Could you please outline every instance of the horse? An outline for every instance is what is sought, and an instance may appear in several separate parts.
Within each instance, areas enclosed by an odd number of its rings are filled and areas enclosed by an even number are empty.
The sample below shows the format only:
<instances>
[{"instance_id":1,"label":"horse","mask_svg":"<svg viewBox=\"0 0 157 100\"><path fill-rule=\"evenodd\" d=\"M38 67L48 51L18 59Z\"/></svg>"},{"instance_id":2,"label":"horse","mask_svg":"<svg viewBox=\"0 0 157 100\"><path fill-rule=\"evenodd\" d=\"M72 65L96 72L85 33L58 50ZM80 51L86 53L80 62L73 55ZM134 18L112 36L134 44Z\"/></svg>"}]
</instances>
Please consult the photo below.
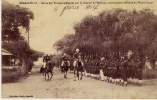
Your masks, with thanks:
<instances>
[{"instance_id":1,"label":"horse","mask_svg":"<svg viewBox=\"0 0 157 100\"><path fill-rule=\"evenodd\" d=\"M43 74L44 77L45 73L45 70L46 62L43 62L43 63L40 69L40 74Z\"/></svg>"},{"instance_id":2,"label":"horse","mask_svg":"<svg viewBox=\"0 0 157 100\"><path fill-rule=\"evenodd\" d=\"M46 75L48 79L47 80L47 81L51 80L51 79L53 75L53 69L55 64L50 61L49 60L46 64L46 66L44 70L45 79L46 81ZM49 78L49 73L51 76Z\"/></svg>"},{"instance_id":3,"label":"horse","mask_svg":"<svg viewBox=\"0 0 157 100\"><path fill-rule=\"evenodd\" d=\"M82 74L83 70L83 65L81 60L79 60L75 63L77 64L74 66L74 79L75 77L74 81L76 81L76 75L75 74L77 74L77 76L78 80L82 80L83 72ZM81 77L79 77L79 73L81 73ZM77 73L75 73L75 72L76 72Z\"/></svg>"},{"instance_id":4,"label":"horse","mask_svg":"<svg viewBox=\"0 0 157 100\"><path fill-rule=\"evenodd\" d=\"M63 66L61 66L61 71L63 75L64 73L64 78L67 79L67 72L69 68L69 62L68 61L64 61L63 64Z\"/></svg>"}]
</instances>

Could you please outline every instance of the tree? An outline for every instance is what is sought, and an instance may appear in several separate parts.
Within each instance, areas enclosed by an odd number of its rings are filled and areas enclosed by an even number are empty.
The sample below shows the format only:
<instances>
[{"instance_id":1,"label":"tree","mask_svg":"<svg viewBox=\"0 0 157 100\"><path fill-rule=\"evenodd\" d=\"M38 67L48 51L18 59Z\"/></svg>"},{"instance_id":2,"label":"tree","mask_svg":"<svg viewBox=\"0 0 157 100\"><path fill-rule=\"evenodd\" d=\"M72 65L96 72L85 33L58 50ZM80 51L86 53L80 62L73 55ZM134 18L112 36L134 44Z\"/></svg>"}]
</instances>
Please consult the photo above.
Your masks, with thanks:
<instances>
[{"instance_id":1,"label":"tree","mask_svg":"<svg viewBox=\"0 0 157 100\"><path fill-rule=\"evenodd\" d=\"M20 37L21 32L20 34L19 29L20 28L17 28L21 26L27 30L29 29L30 19L34 19L34 15L33 12L26 8L21 7L16 5L11 4L4 0L3 0L2 5L2 40L5 41L3 40L7 38L10 41L17 41Z\"/></svg>"},{"instance_id":2,"label":"tree","mask_svg":"<svg viewBox=\"0 0 157 100\"><path fill-rule=\"evenodd\" d=\"M24 60L25 63L29 60L30 63L38 60L38 57L42 56L44 54L41 52L37 51L30 48L27 42L23 36L21 36L21 34L19 30L19 27L23 27L27 31L29 31L30 24L30 20L33 19L34 19L34 15L32 11L31 12L28 8L20 7L21 6L11 4L4 0L3 0L2 5L2 47L10 52L16 56L20 61ZM27 59L27 58L29 55L30 59ZM29 67L29 64L28 65Z\"/></svg>"},{"instance_id":3,"label":"tree","mask_svg":"<svg viewBox=\"0 0 157 100\"><path fill-rule=\"evenodd\" d=\"M120 8L116 8L116 9L107 10L103 11L97 16L88 15L80 22L75 24L74 27L75 32L70 39L65 36L54 45L63 50L61 51L68 51L68 53L70 53L77 48L79 48L83 54L83 56L87 56L89 59L93 59L96 55L99 56L103 53L112 52L121 52L121 51L125 53L129 50L131 50L135 52L140 57L142 61L145 59L146 55L147 54L150 56L154 54L156 49L154 45L155 45L157 38L157 15L153 14L155 13L149 9L143 9L139 11L136 11L136 9L130 10L128 10ZM150 53L146 53L149 51L154 51L153 54ZM69 39L68 41L66 40Z\"/></svg>"}]
</instances>

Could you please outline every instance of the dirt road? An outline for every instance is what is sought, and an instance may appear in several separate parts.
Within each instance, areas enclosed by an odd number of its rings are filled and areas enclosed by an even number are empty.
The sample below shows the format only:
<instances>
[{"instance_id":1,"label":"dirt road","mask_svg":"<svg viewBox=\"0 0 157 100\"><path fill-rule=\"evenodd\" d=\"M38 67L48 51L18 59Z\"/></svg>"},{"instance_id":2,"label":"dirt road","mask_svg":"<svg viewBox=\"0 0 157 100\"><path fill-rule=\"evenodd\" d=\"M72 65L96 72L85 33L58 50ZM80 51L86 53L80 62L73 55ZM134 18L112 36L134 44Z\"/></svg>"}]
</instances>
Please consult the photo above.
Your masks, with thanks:
<instances>
[{"instance_id":1,"label":"dirt road","mask_svg":"<svg viewBox=\"0 0 157 100\"><path fill-rule=\"evenodd\" d=\"M51 81L45 81L43 76L39 72L39 68L33 68L32 74L27 77L27 79L22 79L18 82L14 83L8 83L2 84L2 98L28 98L65 98L70 99L68 98L74 99L78 99L87 98L85 99L91 98L96 99L96 98L100 99L113 98L111 99L118 98L157 98L157 80L143 81L143 86L141 87L136 86L132 85L128 85L127 87L116 85L103 81L92 79L88 77L83 76L83 80L79 81L74 81L72 73L68 73L68 79L64 79L59 69L54 68L54 75Z\"/></svg>"}]
</instances>

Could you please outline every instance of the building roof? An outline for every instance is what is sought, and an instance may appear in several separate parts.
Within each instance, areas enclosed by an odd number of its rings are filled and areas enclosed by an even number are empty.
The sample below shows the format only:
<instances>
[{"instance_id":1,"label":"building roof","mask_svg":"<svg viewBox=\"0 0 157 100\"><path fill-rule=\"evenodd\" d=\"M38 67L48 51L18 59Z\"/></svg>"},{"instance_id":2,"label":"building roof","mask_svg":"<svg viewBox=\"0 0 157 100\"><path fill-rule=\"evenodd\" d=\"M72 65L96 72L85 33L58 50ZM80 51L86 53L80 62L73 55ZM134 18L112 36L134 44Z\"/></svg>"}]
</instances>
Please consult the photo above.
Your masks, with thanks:
<instances>
[{"instance_id":1,"label":"building roof","mask_svg":"<svg viewBox=\"0 0 157 100\"><path fill-rule=\"evenodd\" d=\"M12 54L6 50L2 48L2 55L14 55Z\"/></svg>"}]
</instances>

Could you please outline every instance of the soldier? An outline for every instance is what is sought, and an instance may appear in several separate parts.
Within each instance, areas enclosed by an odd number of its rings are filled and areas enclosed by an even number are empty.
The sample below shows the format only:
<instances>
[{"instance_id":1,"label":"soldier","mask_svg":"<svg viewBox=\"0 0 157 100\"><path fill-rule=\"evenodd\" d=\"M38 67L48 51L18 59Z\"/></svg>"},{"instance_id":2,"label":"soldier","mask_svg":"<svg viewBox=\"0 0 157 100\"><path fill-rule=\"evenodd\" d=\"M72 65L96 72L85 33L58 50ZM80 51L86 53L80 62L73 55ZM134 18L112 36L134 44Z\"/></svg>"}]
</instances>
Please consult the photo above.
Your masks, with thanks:
<instances>
[{"instance_id":1,"label":"soldier","mask_svg":"<svg viewBox=\"0 0 157 100\"><path fill-rule=\"evenodd\" d=\"M123 74L124 68L123 69L124 64L124 60L125 60L124 56L122 56L121 59L119 70L120 74L120 80L119 80L121 84L122 85L124 81L123 78L124 72Z\"/></svg>"},{"instance_id":2,"label":"soldier","mask_svg":"<svg viewBox=\"0 0 157 100\"><path fill-rule=\"evenodd\" d=\"M104 76L104 80L107 81L107 66L108 68L107 64L108 60L106 58L103 69Z\"/></svg>"},{"instance_id":3,"label":"soldier","mask_svg":"<svg viewBox=\"0 0 157 100\"><path fill-rule=\"evenodd\" d=\"M88 63L87 57L85 55L84 60L84 69L85 67L84 73L86 77L87 75Z\"/></svg>"},{"instance_id":4,"label":"soldier","mask_svg":"<svg viewBox=\"0 0 157 100\"><path fill-rule=\"evenodd\" d=\"M123 75L124 85L127 86L127 82L128 74L128 65L127 58L125 58L123 65Z\"/></svg>"},{"instance_id":5,"label":"soldier","mask_svg":"<svg viewBox=\"0 0 157 100\"><path fill-rule=\"evenodd\" d=\"M87 63L86 67L87 65L86 70L87 77L91 76L90 75L90 63L91 63L89 59L87 59Z\"/></svg>"},{"instance_id":6,"label":"soldier","mask_svg":"<svg viewBox=\"0 0 157 100\"><path fill-rule=\"evenodd\" d=\"M112 82L112 73L113 61L113 57L111 58L110 67L110 80L109 78L111 84Z\"/></svg>"},{"instance_id":7,"label":"soldier","mask_svg":"<svg viewBox=\"0 0 157 100\"><path fill-rule=\"evenodd\" d=\"M115 59L113 57L112 61L111 70L111 83L114 83L115 78L114 74L115 70Z\"/></svg>"},{"instance_id":8,"label":"soldier","mask_svg":"<svg viewBox=\"0 0 157 100\"><path fill-rule=\"evenodd\" d=\"M134 65L134 76L136 85L138 85L138 60L139 59L135 58Z\"/></svg>"},{"instance_id":9,"label":"soldier","mask_svg":"<svg viewBox=\"0 0 157 100\"><path fill-rule=\"evenodd\" d=\"M70 64L69 58L67 56L65 52L61 58L61 71L66 70L68 71ZM62 66L66 63L64 62L67 62L67 65L65 69L63 68L66 66Z\"/></svg>"},{"instance_id":10,"label":"soldier","mask_svg":"<svg viewBox=\"0 0 157 100\"><path fill-rule=\"evenodd\" d=\"M79 56L81 57L81 53L79 53L79 49L77 47L76 51L73 56L74 60L73 65L75 67L78 60ZM83 62L81 61L82 66L83 66Z\"/></svg>"},{"instance_id":11,"label":"soldier","mask_svg":"<svg viewBox=\"0 0 157 100\"><path fill-rule=\"evenodd\" d=\"M96 79L99 79L100 71L99 61L100 60L96 59L95 64L94 68L95 66L95 75L94 75Z\"/></svg>"},{"instance_id":12,"label":"soldier","mask_svg":"<svg viewBox=\"0 0 157 100\"><path fill-rule=\"evenodd\" d=\"M81 66L83 67L84 65L82 60L80 59L82 58L81 53L80 53L78 48L77 47L76 51L73 56L74 60L73 64L74 68L74 81L76 81L75 73L77 69L76 67L79 63L77 62L80 62ZM85 68L81 69L83 70Z\"/></svg>"},{"instance_id":13,"label":"soldier","mask_svg":"<svg viewBox=\"0 0 157 100\"><path fill-rule=\"evenodd\" d=\"M122 64L121 66L121 64L122 60L120 58L117 66L117 84L121 83L120 82L121 76L120 72Z\"/></svg>"},{"instance_id":14,"label":"soldier","mask_svg":"<svg viewBox=\"0 0 157 100\"><path fill-rule=\"evenodd\" d=\"M110 68L111 64L111 60L110 58L108 63L107 67L108 65L107 70L107 79L109 83L110 81Z\"/></svg>"},{"instance_id":15,"label":"soldier","mask_svg":"<svg viewBox=\"0 0 157 100\"><path fill-rule=\"evenodd\" d=\"M120 67L119 69L120 65L120 60L118 58L116 64L115 69L116 67L115 72L115 78L116 80L115 81L116 85L119 84L120 72L119 71Z\"/></svg>"},{"instance_id":16,"label":"soldier","mask_svg":"<svg viewBox=\"0 0 157 100\"><path fill-rule=\"evenodd\" d=\"M90 72L91 78L95 77L94 76L94 69L95 71L94 66L94 62L95 64L94 60L91 61Z\"/></svg>"},{"instance_id":17,"label":"soldier","mask_svg":"<svg viewBox=\"0 0 157 100\"><path fill-rule=\"evenodd\" d=\"M137 72L138 84L140 86L142 86L142 69L143 65L141 61L140 60L139 58L137 61L138 63L137 68Z\"/></svg>"},{"instance_id":18,"label":"soldier","mask_svg":"<svg viewBox=\"0 0 157 100\"><path fill-rule=\"evenodd\" d=\"M105 63L104 65L104 57L102 57L99 63L100 69L100 76L102 81L104 81L104 75L103 71Z\"/></svg>"},{"instance_id":19,"label":"soldier","mask_svg":"<svg viewBox=\"0 0 157 100\"><path fill-rule=\"evenodd\" d=\"M92 70L92 66L93 62L90 58L89 61L89 77L91 77Z\"/></svg>"},{"instance_id":20,"label":"soldier","mask_svg":"<svg viewBox=\"0 0 157 100\"><path fill-rule=\"evenodd\" d=\"M48 61L50 61L50 55L49 57L47 53L46 57L45 55L43 59L44 64L43 68L45 68Z\"/></svg>"},{"instance_id":21,"label":"soldier","mask_svg":"<svg viewBox=\"0 0 157 100\"><path fill-rule=\"evenodd\" d=\"M112 66L112 82L114 85L115 81L115 76L116 78L115 73L116 61L116 59L117 58L113 59Z\"/></svg>"}]
</instances>

